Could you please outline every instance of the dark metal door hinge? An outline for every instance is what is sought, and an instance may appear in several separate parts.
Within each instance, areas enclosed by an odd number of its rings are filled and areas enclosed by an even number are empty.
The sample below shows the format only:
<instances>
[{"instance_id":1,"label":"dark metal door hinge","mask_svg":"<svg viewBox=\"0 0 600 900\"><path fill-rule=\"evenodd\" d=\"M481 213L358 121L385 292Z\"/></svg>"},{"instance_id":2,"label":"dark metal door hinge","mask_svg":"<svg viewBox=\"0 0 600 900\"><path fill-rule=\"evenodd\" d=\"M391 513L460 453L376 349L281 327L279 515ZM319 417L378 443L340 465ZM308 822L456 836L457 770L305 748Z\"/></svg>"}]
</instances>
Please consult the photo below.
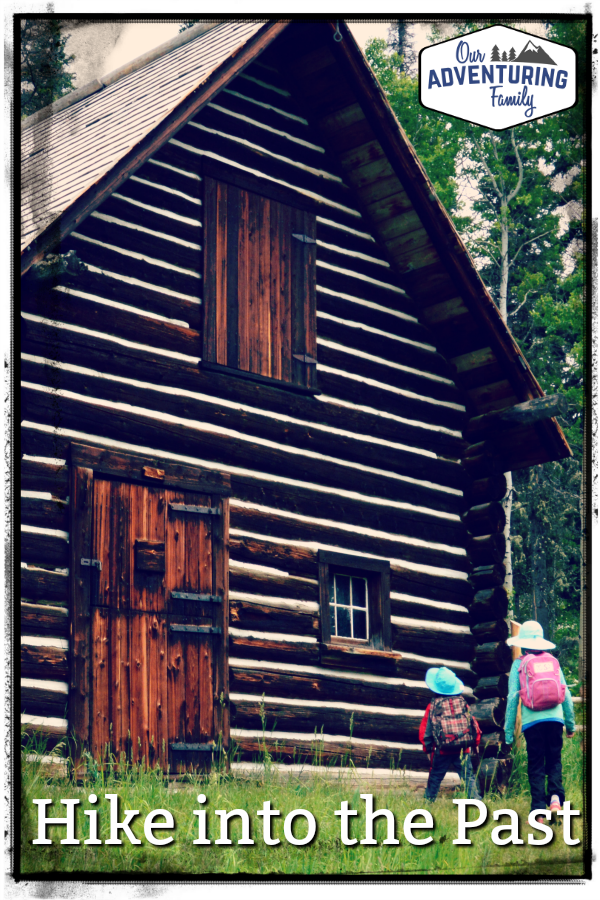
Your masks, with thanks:
<instances>
[{"instance_id":1,"label":"dark metal door hinge","mask_svg":"<svg viewBox=\"0 0 600 900\"><path fill-rule=\"evenodd\" d=\"M81 558L81 566L90 566L95 568L101 571L102 567L102 564L100 560L85 558Z\"/></svg>"},{"instance_id":2,"label":"dark metal door hinge","mask_svg":"<svg viewBox=\"0 0 600 900\"><path fill-rule=\"evenodd\" d=\"M169 507L174 511L183 512L201 515L212 515L217 516L221 515L221 510L217 507L207 507L190 505L178 503L169 503Z\"/></svg>"},{"instance_id":3,"label":"dark metal door hinge","mask_svg":"<svg viewBox=\"0 0 600 900\"><path fill-rule=\"evenodd\" d=\"M316 239L304 234L299 234L293 233L292 237L304 243L311 244L315 244L317 243Z\"/></svg>"},{"instance_id":4,"label":"dark metal door hinge","mask_svg":"<svg viewBox=\"0 0 600 900\"><path fill-rule=\"evenodd\" d=\"M223 598L221 596L208 594L171 591L170 595L172 599L197 601L198 602L221 603Z\"/></svg>"},{"instance_id":5,"label":"dark metal door hinge","mask_svg":"<svg viewBox=\"0 0 600 900\"><path fill-rule=\"evenodd\" d=\"M179 632L203 634L221 634L223 630L219 627L178 624L173 624L169 626L171 632Z\"/></svg>"},{"instance_id":6,"label":"dark metal door hinge","mask_svg":"<svg viewBox=\"0 0 600 900\"><path fill-rule=\"evenodd\" d=\"M313 365L317 365L317 360L314 358L306 354L293 354L293 358L298 360L306 364Z\"/></svg>"}]
</instances>

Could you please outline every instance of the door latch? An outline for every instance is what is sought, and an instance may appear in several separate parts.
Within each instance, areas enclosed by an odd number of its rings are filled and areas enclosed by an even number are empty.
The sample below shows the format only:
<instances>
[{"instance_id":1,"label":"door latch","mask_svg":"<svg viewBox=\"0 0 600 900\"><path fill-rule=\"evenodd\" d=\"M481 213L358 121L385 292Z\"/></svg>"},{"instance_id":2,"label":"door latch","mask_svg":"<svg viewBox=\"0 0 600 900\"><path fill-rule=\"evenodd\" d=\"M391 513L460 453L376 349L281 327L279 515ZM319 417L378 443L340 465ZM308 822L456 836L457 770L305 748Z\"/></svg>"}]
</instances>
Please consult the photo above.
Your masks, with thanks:
<instances>
[{"instance_id":1,"label":"door latch","mask_svg":"<svg viewBox=\"0 0 600 900\"><path fill-rule=\"evenodd\" d=\"M90 566L95 568L100 572L102 568L102 564L100 560L85 558L81 558L81 566Z\"/></svg>"}]
</instances>

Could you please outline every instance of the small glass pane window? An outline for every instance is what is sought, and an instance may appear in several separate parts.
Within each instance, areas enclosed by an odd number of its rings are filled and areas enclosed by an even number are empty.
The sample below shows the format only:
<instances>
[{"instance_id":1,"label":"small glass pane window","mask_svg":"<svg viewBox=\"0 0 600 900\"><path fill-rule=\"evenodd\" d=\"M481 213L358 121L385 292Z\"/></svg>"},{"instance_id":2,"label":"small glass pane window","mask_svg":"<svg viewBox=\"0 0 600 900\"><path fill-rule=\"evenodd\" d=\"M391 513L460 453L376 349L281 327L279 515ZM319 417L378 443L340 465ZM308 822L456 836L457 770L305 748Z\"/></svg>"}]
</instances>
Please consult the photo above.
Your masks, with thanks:
<instances>
[{"instance_id":1,"label":"small glass pane window","mask_svg":"<svg viewBox=\"0 0 600 900\"><path fill-rule=\"evenodd\" d=\"M367 578L359 576L352 576L335 573L331 576L330 589L330 612L331 632L332 636L349 638L357 640L368 640L368 615L367 592Z\"/></svg>"}]
</instances>

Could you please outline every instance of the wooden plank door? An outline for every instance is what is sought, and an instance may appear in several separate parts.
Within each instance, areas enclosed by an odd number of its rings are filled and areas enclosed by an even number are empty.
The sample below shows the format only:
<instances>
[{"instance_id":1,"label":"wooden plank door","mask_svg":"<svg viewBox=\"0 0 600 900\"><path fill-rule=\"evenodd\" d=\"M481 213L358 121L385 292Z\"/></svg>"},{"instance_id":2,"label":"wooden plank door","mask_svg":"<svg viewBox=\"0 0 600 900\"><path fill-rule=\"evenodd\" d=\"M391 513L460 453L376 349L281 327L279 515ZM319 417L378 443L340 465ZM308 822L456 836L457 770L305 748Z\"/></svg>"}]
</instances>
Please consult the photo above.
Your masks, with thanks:
<instances>
[{"instance_id":1,"label":"wooden plank door","mask_svg":"<svg viewBox=\"0 0 600 900\"><path fill-rule=\"evenodd\" d=\"M226 709L227 689L227 605L225 544L228 522L228 501L221 496L164 486L132 483L96 473L93 483L93 495L90 582L90 750L95 759L124 755L130 762L157 765L174 773L207 766L213 756L207 745L228 742Z\"/></svg>"}]
</instances>

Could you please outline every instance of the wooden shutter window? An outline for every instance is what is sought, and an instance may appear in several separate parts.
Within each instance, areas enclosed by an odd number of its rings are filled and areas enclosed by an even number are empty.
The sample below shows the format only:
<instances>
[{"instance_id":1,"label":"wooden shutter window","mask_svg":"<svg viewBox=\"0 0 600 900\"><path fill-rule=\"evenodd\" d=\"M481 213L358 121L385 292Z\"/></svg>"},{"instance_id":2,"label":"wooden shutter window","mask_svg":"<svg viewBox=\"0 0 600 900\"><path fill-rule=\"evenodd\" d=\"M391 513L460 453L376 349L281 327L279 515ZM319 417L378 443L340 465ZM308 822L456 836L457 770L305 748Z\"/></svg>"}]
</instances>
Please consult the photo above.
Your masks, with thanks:
<instances>
[{"instance_id":1,"label":"wooden shutter window","mask_svg":"<svg viewBox=\"0 0 600 900\"><path fill-rule=\"evenodd\" d=\"M316 217L313 213L212 177L204 176L205 273L203 361L263 379L267 378L306 390L316 390ZM299 240L294 235L305 236L308 240Z\"/></svg>"}]
</instances>

